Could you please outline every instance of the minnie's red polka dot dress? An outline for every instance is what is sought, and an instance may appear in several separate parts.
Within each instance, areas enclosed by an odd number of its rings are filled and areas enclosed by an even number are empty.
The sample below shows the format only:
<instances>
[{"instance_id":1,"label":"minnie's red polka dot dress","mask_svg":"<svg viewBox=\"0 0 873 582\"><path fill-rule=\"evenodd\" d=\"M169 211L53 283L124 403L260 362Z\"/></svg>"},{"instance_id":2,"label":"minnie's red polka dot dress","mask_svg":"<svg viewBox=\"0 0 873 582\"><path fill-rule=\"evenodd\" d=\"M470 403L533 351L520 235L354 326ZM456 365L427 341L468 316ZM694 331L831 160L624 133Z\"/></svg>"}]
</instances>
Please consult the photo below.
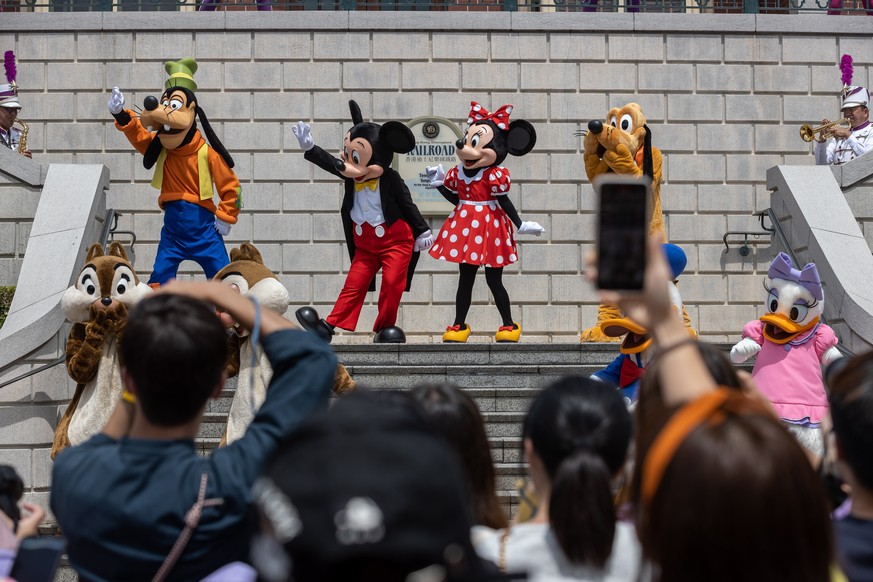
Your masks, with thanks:
<instances>
[{"instance_id":1,"label":"minnie's red polka dot dress","mask_svg":"<svg viewBox=\"0 0 873 582\"><path fill-rule=\"evenodd\" d=\"M435 242L429 252L435 259L479 265L494 268L503 267L517 261L517 253L512 222L498 203L497 197L508 194L511 182L508 170L499 166L484 168L469 180L457 166L447 172L443 186L459 195L459 202L440 229Z\"/></svg>"}]
</instances>

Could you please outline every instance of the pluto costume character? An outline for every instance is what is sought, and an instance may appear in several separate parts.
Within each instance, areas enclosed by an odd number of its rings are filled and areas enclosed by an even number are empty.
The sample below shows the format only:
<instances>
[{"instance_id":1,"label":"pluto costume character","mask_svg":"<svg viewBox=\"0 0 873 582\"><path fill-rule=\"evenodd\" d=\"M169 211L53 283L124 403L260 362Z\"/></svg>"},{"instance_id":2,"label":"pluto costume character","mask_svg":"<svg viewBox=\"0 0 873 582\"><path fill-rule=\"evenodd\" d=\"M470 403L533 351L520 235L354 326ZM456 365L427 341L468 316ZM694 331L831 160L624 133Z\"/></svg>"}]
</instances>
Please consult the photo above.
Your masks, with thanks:
<instances>
[{"instance_id":1,"label":"pluto costume character","mask_svg":"<svg viewBox=\"0 0 873 582\"><path fill-rule=\"evenodd\" d=\"M308 124L299 121L292 129L306 160L344 181L344 194L340 211L351 264L344 284L331 313L322 320L314 308L306 307L297 310L296 317L303 327L330 341L336 328L354 331L368 290L375 290L375 275L381 270L382 276L378 302L378 314L373 327L375 343L406 343L405 332L395 324L403 291L408 291L420 251L431 247L434 239L427 223L416 206L406 185L399 173L390 167L394 153L409 153L415 146L415 137L409 128L399 121L389 121L383 124L364 122L358 104L354 101L348 101L353 125L343 139L341 158L336 158L316 145Z\"/></svg>"},{"instance_id":2,"label":"pluto costume character","mask_svg":"<svg viewBox=\"0 0 873 582\"><path fill-rule=\"evenodd\" d=\"M765 281L767 314L744 325L743 339L731 348L731 359L736 363L740 363L757 354L752 374L760 390L772 403L777 413L804 446L818 454L822 454L822 441L820 425L828 406L822 378L821 368L842 356L836 346L838 341L833 330L820 322L824 301L822 286L816 266L811 262L800 270L795 269L788 255L780 252L771 264Z\"/></svg>"},{"instance_id":3,"label":"pluto costume character","mask_svg":"<svg viewBox=\"0 0 873 582\"><path fill-rule=\"evenodd\" d=\"M264 352L255 355L249 332L233 322L225 321L231 325L228 337L229 358L226 370L228 377L237 377L236 389L230 407L226 429L221 445L230 444L243 435L263 402L272 374L272 369ZM263 307L282 315L288 309L289 295L287 290L276 277L274 273L264 265L260 252L251 243L244 243L237 249L232 249L230 254L231 262L216 275L216 279L234 286L244 295L255 299ZM340 363L337 368L333 392L340 395L353 391L356 385Z\"/></svg>"},{"instance_id":4,"label":"pluto costume character","mask_svg":"<svg viewBox=\"0 0 873 582\"><path fill-rule=\"evenodd\" d=\"M646 118L638 104L630 103L620 108L611 108L607 115L605 124L598 120L590 121L584 139L584 165L589 182L593 182L594 178L605 173L625 174L639 177L645 174L651 178L652 186L650 233L661 233L662 240L666 241L660 198L660 183L662 179L662 156L660 150L651 144L651 133L646 124ZM603 334L600 325L603 321L622 317L617 307L600 304L598 312L598 323L581 333L581 342L598 342L615 341L619 339Z\"/></svg>"},{"instance_id":5,"label":"pluto costume character","mask_svg":"<svg viewBox=\"0 0 873 582\"><path fill-rule=\"evenodd\" d=\"M135 149L144 156L143 163L146 169L155 168L151 185L160 191L158 202L164 213L164 224L149 285L160 285L174 278L181 260L192 260L201 265L207 278L211 278L229 262L223 239L237 221L241 202L239 181L232 170L234 162L214 132L194 93L198 87L192 75L197 71L197 63L191 57L166 63L165 68L169 76L160 100L149 95L144 102L145 109L139 117L132 111L124 108L124 95L114 86L108 107L116 121L116 128L123 132ZM195 123L198 116L210 144L203 138ZM216 193L220 200L217 207L213 199Z\"/></svg>"},{"instance_id":6,"label":"pluto costume character","mask_svg":"<svg viewBox=\"0 0 873 582\"><path fill-rule=\"evenodd\" d=\"M120 397L122 389L117 351L129 310L152 290L148 286L140 282L120 242L112 242L106 255L98 242L89 247L84 265L75 282L62 296L61 305L66 318L73 323L66 345L66 362L68 374L77 384L74 395L56 429L51 454L52 459L65 447L80 444L103 429Z\"/></svg>"}]
</instances>

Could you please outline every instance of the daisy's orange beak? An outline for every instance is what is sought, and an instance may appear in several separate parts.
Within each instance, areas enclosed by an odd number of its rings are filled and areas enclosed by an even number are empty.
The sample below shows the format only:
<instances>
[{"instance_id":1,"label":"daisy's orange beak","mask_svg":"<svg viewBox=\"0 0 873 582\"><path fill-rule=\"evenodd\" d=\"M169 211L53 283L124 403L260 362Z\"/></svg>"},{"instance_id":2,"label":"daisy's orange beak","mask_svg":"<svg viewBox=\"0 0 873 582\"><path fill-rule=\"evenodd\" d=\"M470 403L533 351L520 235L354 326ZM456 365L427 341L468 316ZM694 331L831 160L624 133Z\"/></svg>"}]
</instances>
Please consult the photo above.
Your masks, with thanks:
<instances>
[{"instance_id":1,"label":"daisy's orange beak","mask_svg":"<svg viewBox=\"0 0 873 582\"><path fill-rule=\"evenodd\" d=\"M785 315L778 313L768 313L759 319L764 323L763 334L768 340L776 344L785 344L802 333L811 329L819 322L818 316L805 325L802 326L794 322Z\"/></svg>"}]
</instances>

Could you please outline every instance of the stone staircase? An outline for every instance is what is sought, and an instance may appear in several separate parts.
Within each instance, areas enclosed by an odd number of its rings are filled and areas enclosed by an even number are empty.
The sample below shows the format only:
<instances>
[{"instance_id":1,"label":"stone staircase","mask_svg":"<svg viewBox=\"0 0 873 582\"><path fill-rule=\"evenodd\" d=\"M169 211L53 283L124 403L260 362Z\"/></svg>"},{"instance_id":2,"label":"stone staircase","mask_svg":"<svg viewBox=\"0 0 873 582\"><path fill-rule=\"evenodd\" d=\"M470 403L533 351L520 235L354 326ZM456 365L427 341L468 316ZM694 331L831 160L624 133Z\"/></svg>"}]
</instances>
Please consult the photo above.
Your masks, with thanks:
<instances>
[{"instance_id":1,"label":"stone staircase","mask_svg":"<svg viewBox=\"0 0 873 582\"><path fill-rule=\"evenodd\" d=\"M508 511L515 512L516 481L525 476L526 470L521 453L521 425L529 404L533 397L542 387L565 375L588 375L606 366L619 353L617 344L567 344L480 344L452 345L446 344L334 345L337 356L360 386L378 390L409 389L422 383L452 383L458 385L475 400L483 414L496 468L498 494ZM227 413L233 394L234 381L230 381L221 398L210 403L197 441L199 450L205 455L218 444L224 431Z\"/></svg>"}]
</instances>

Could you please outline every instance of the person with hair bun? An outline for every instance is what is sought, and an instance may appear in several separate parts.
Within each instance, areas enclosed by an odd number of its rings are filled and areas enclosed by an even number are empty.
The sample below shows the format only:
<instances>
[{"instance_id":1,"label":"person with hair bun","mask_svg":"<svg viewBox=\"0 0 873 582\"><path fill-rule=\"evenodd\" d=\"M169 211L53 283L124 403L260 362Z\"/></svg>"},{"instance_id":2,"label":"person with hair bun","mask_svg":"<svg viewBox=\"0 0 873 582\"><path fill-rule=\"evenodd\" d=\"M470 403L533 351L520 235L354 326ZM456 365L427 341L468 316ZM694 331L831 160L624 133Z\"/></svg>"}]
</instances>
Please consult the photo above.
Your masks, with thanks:
<instances>
[{"instance_id":1,"label":"person with hair bun","mask_svg":"<svg viewBox=\"0 0 873 582\"><path fill-rule=\"evenodd\" d=\"M539 508L531 521L496 531L478 527L473 530L474 545L481 557L492 560L504 571L527 570L531 581L596 580L635 580L640 563L640 550L633 525L617 521L612 492L612 479L624 466L632 430L631 419L620 394L611 386L581 377L566 377L550 385L539 394L530 407L523 426L523 446L539 501Z\"/></svg>"}]
</instances>

